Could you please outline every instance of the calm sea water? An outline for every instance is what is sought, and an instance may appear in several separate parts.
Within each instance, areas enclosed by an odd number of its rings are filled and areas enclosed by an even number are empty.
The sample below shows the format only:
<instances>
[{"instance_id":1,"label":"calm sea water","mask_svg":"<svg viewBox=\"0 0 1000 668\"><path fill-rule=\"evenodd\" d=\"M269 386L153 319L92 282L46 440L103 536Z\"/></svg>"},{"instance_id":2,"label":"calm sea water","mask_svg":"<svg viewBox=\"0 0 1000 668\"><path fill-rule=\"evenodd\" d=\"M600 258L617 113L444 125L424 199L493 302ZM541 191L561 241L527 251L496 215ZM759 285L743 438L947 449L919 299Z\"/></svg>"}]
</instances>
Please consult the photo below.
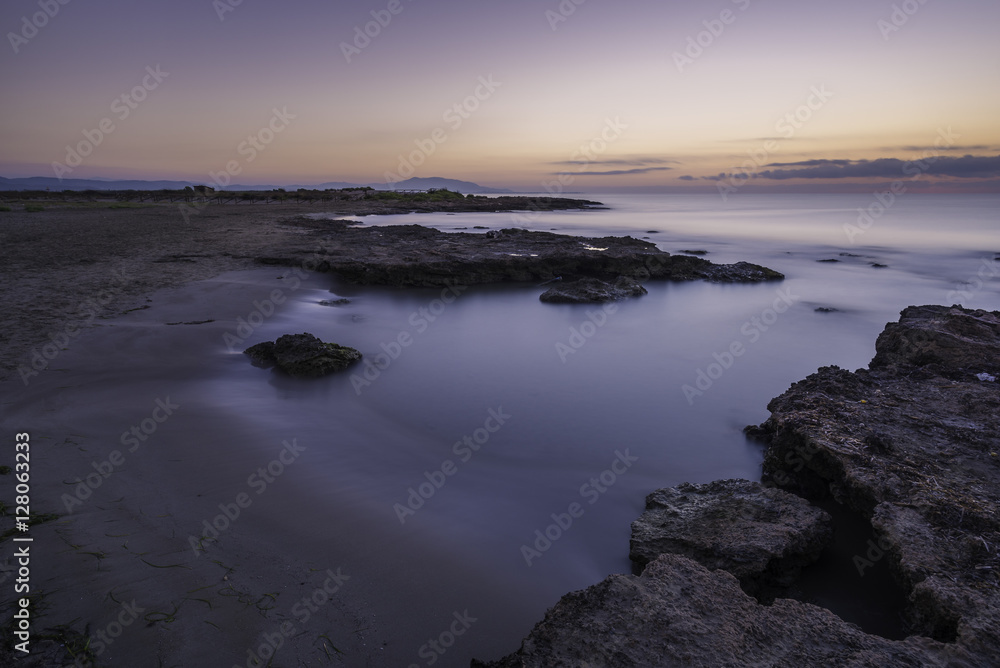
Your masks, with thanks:
<instances>
[{"instance_id":1,"label":"calm sea water","mask_svg":"<svg viewBox=\"0 0 1000 668\"><path fill-rule=\"evenodd\" d=\"M593 236L628 234L653 241L664 250L701 249L715 262L752 261L784 272L786 281L759 285L649 282L647 296L617 304L612 313L592 306L542 304L537 285L473 286L445 304L439 290L359 288L316 276L295 289L273 269L233 274L154 296L154 308L121 317L76 357L68 356L58 380L40 380L21 407L28 412L58 385L61 407L98 397L115 411L68 411L75 431L115 443L122 424L148 413L151 399L167 392L185 406L158 437L156 451L187 464L190 487L205 497L207 509L245 490L247 472L274 457L282 441L293 437L308 448L232 531L280 546L317 568L339 566L351 574L367 608L363 612L391 642L379 652L386 665L427 665L420 646L447 629L457 610L478 619L435 665L466 665L470 657L493 658L512 650L559 596L629 570L629 524L640 515L646 495L659 487L724 478L760 478L761 448L745 440L740 429L768 418L767 402L821 365L861 368L873 357L875 336L908 305L937 303L1000 310L1000 197L907 195L862 227L858 211L876 202L870 195L735 196L727 204L712 196L587 195L608 205L609 210L534 214L428 214L363 218L365 224L417 223L443 229L519 227ZM383 354L381 370L364 366L318 381L297 381L252 367L242 355L228 351L223 338L261 297L278 288L288 299L247 338L246 345L301 331L360 349L369 361ZM211 319L217 322L195 327L153 327L160 321ZM319 300L349 297L347 306L327 307ZM156 467L157 454L134 465Z\"/></svg>"}]
</instances>

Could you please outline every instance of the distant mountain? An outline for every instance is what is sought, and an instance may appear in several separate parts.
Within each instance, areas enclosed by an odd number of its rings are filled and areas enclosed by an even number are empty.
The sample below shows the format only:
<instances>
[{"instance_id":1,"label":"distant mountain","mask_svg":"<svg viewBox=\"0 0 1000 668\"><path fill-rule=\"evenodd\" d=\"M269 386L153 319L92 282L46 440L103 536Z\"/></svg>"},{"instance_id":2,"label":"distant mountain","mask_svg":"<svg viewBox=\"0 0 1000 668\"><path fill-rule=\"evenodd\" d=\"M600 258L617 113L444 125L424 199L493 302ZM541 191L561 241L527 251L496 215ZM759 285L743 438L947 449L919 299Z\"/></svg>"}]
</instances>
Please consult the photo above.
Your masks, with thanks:
<instances>
[{"instance_id":1,"label":"distant mountain","mask_svg":"<svg viewBox=\"0 0 1000 668\"><path fill-rule=\"evenodd\" d=\"M416 190L424 190L432 188L445 188L455 192L481 194L493 194L512 193L512 190L485 187L472 182L437 177L421 178L415 177L396 183L392 188L385 183L369 184L373 188L379 190L389 190L396 189L405 190L409 189Z\"/></svg>"},{"instance_id":2,"label":"distant mountain","mask_svg":"<svg viewBox=\"0 0 1000 668\"><path fill-rule=\"evenodd\" d=\"M286 189L291 188L296 188L300 187L311 188L320 190L329 189L335 189L352 188L363 187L359 184L346 182L327 182L311 186L296 186L286 187Z\"/></svg>"},{"instance_id":3,"label":"distant mountain","mask_svg":"<svg viewBox=\"0 0 1000 668\"><path fill-rule=\"evenodd\" d=\"M187 181L162 181L94 179L59 179L51 177L5 178L0 176L0 191L23 190L50 190L56 192L67 190L79 191L84 190L174 190L183 189L188 186L211 185L210 181L199 182ZM511 193L510 190L485 187L471 182L437 177L430 178L411 178L396 184L392 187L384 183L372 183L367 186L377 190L424 190L432 188L445 188L460 193L488 194ZM324 190L357 187L363 187L362 184L343 182L327 182L314 185L244 185L234 184L216 190L241 191L266 191L283 188L289 192L300 188Z\"/></svg>"}]
</instances>

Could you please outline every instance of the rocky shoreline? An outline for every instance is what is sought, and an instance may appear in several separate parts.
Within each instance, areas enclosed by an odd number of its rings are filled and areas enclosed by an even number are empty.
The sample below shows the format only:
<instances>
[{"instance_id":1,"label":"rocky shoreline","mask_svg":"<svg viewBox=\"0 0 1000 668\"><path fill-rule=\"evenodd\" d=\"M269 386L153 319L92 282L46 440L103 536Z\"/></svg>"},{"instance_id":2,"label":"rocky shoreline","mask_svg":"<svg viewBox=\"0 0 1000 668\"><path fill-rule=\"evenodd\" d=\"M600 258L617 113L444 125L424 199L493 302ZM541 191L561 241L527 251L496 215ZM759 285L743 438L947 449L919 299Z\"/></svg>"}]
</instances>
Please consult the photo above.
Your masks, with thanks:
<instances>
[{"instance_id":1,"label":"rocky shoreline","mask_svg":"<svg viewBox=\"0 0 1000 668\"><path fill-rule=\"evenodd\" d=\"M210 278L224 272L270 265L292 266L308 271L334 271L350 282L374 285L425 286L561 279L595 278L613 282L618 278L744 282L783 279L780 273L748 263L717 265L700 258L662 252L650 243L627 237L591 239L541 232L495 229L485 233L447 233L415 225L383 227L361 226L357 221L316 219L317 211L339 216L421 212L471 212L546 211L596 208L600 202L548 197L438 197L435 193L393 198L361 198L324 202L257 205L121 204L88 201L47 203L44 212L17 210L2 213L0 229L0 297L12 313L0 326L0 378L15 375L30 383L31 373L47 367L46 346L64 348L82 331L128 311L148 307L148 295L158 289Z\"/></svg>"},{"instance_id":2,"label":"rocky shoreline","mask_svg":"<svg viewBox=\"0 0 1000 668\"><path fill-rule=\"evenodd\" d=\"M826 665L992 666L1000 654L1000 335L1000 312L972 311L956 306L909 307L879 335L870 368L852 372L825 366L769 403L771 418L748 433L767 442L763 484L724 480L702 486L684 485L650 494L645 515L633 524L632 558L643 570L641 575L614 575L587 589L564 596L533 629L518 651L496 662L472 664L497 668L557 666L779 666ZM878 549L853 557L860 578L874 560L888 559L895 582L907 593L907 638L895 641L869 634L820 607L778 596L771 603L761 585L783 587L827 539L828 517L808 503L830 498L869 519Z\"/></svg>"},{"instance_id":3,"label":"rocky shoreline","mask_svg":"<svg viewBox=\"0 0 1000 668\"><path fill-rule=\"evenodd\" d=\"M353 283L410 287L439 287L507 282L530 282L592 278L613 281L621 277L639 280L661 279L678 281L701 280L716 282L754 282L784 279L779 272L751 263L716 264L698 257L675 255L659 250L655 244L626 236L591 238L515 229L492 230L485 234L458 232L449 233L416 225L373 227L360 227L354 220L333 220L320 229L311 226L310 237L297 247L255 258L261 264L287 266L307 266L334 273Z\"/></svg>"}]
</instances>

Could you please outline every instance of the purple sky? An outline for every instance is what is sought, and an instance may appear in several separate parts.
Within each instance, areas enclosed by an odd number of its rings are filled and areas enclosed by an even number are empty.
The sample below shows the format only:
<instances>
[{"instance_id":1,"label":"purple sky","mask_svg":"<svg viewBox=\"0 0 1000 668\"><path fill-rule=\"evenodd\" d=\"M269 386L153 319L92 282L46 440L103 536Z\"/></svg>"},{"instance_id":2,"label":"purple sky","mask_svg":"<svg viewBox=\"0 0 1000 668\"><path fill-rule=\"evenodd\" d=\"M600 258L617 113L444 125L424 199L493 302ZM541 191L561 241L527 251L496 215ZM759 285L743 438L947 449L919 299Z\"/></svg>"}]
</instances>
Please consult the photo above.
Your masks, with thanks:
<instances>
[{"instance_id":1,"label":"purple sky","mask_svg":"<svg viewBox=\"0 0 1000 668\"><path fill-rule=\"evenodd\" d=\"M1000 39L1000 4L994 0L846 1L724 0L709 2L526 0L380 0L369 2L222 0L5 1L0 11L3 32L0 175L172 179L253 183L381 182L413 176L442 176L537 192L561 177L572 191L651 187L717 188L750 180L754 186L829 189L858 188L905 178L931 190L1000 190Z\"/></svg>"}]
</instances>

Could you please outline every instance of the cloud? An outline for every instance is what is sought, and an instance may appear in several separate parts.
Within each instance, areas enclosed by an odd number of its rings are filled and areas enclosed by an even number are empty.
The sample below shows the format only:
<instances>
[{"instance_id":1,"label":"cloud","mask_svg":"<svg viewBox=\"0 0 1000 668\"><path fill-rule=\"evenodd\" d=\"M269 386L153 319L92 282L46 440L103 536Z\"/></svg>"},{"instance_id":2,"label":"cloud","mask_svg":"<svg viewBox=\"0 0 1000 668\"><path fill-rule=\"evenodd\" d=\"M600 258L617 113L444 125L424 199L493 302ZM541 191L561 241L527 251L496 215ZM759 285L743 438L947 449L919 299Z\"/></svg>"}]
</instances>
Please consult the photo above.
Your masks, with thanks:
<instances>
[{"instance_id":1,"label":"cloud","mask_svg":"<svg viewBox=\"0 0 1000 668\"><path fill-rule=\"evenodd\" d=\"M679 161L660 158L625 158L621 159L591 160L570 160L553 162L548 164L557 165L569 165L573 166L588 165L622 166L631 167L639 167L651 165L679 164Z\"/></svg>"},{"instance_id":2,"label":"cloud","mask_svg":"<svg viewBox=\"0 0 1000 668\"><path fill-rule=\"evenodd\" d=\"M569 172L575 176L608 176L627 175L648 173L658 171L671 170L671 167L644 167L624 170L616 170L596 172L589 171Z\"/></svg>"},{"instance_id":3,"label":"cloud","mask_svg":"<svg viewBox=\"0 0 1000 668\"><path fill-rule=\"evenodd\" d=\"M766 142L770 141L783 142L798 140L798 137L788 137L784 136L770 137L766 136L764 137L759 137L735 139L722 139L717 141L721 143L726 143L745 144L751 142Z\"/></svg>"},{"instance_id":4,"label":"cloud","mask_svg":"<svg viewBox=\"0 0 1000 668\"><path fill-rule=\"evenodd\" d=\"M904 161L894 158L883 158L872 160L809 160L796 163L773 163L765 167L785 167L781 169L769 169L755 173L754 178L777 180L801 178L807 179L880 178L897 178L922 174L927 174L940 177L967 178L987 178L1000 176L1000 156L980 156L966 155L961 157L934 156L919 160ZM711 180L718 180L727 176L720 173L719 177L705 177Z\"/></svg>"},{"instance_id":5,"label":"cloud","mask_svg":"<svg viewBox=\"0 0 1000 668\"><path fill-rule=\"evenodd\" d=\"M684 175L677 178L680 180L691 181L697 180L696 179L696 178L690 175Z\"/></svg>"},{"instance_id":6,"label":"cloud","mask_svg":"<svg viewBox=\"0 0 1000 668\"><path fill-rule=\"evenodd\" d=\"M954 145L934 147L935 146L911 146L890 147L881 149L887 151L893 151L897 150L913 152L917 152L928 151L932 152L945 151L989 151L996 150L995 148L987 145L970 145L962 146Z\"/></svg>"},{"instance_id":7,"label":"cloud","mask_svg":"<svg viewBox=\"0 0 1000 668\"><path fill-rule=\"evenodd\" d=\"M770 167L808 167L824 165L848 165L855 161L847 160L836 160L814 159L804 161L785 163L771 163L765 166Z\"/></svg>"}]
</instances>

